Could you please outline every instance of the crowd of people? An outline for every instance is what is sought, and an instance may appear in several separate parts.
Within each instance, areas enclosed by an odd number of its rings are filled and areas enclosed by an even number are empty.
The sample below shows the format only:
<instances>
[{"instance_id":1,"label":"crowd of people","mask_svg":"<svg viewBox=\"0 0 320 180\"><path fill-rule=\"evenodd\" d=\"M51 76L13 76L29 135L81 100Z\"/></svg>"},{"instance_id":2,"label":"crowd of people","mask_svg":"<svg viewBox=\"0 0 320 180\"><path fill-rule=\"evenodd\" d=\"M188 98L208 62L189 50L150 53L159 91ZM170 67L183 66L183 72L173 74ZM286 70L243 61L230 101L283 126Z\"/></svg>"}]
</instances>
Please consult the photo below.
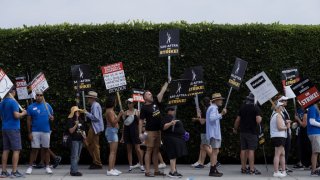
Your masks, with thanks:
<instances>
[{"instance_id":1,"label":"crowd of people","mask_svg":"<svg viewBox=\"0 0 320 180\"><path fill-rule=\"evenodd\" d=\"M163 105L163 98L168 86L167 81L162 87L158 95L155 98L151 92L146 90L143 95L144 103L139 112L136 108L132 98L126 99L127 110L116 113L115 109L117 102L116 96L108 96L105 104L102 108L98 100L98 94L90 90L85 97L91 108L90 111L73 106L68 117L67 128L70 140L70 176L82 176L78 164L83 146L86 147L92 158L92 162L89 169L102 169L102 163L100 157L100 136L103 132L109 146L108 168L106 174L110 176L119 176L122 172L116 169L116 160L119 141L126 144L129 168L128 173L137 168L147 177L163 176L167 175L158 169L165 166L160 151L161 143L164 152L170 161L170 170L167 176L174 178L180 178L184 176L177 171L176 159L188 155L186 143L190 135L184 128L183 121L176 118L176 106L166 106L164 115L160 110ZM43 92L37 91L35 95L35 102L28 106L26 110L20 108L14 97L16 93L13 87L0 104L0 115L2 122L2 131L3 145L1 177L19 177L23 176L18 170L19 153L21 149L20 119L27 115L27 123L28 137L31 143L30 159L26 174L32 174L34 163L40 150L46 173L53 174L50 164L50 121L54 121L54 111L50 104L45 101ZM296 130L299 147L298 152L299 163L294 167L298 168L311 166L311 176L320 176L320 172L317 168L317 159L320 152L320 118L317 104L312 105L308 109L298 108L293 120L286 109L288 98L281 95L275 97L274 103L270 112L270 132L271 142L274 147L274 157L273 161L274 169L273 177L285 177L291 170L287 165L291 144L292 128ZM223 105L224 99L220 93L213 93L211 98L205 96L201 101L202 107L197 110L197 117L192 118L201 139L198 161L193 164L193 168L204 168L207 154L210 158L209 167L209 176L220 177L224 175L219 169L218 157L223 137L221 131L220 122L228 112ZM240 173L244 174L261 175L260 171L255 168L255 152L259 144L259 136L262 132L262 115L261 108L251 92L242 103L234 122L233 133L240 133L240 154L241 166ZM12 160L13 165L11 175L6 169L9 150L13 151ZM87 131L81 123L85 117L90 124ZM135 151L138 163L133 166L133 151ZM122 136L118 138L120 128ZM153 164L153 172L151 172L151 164Z\"/></svg>"}]
</instances>

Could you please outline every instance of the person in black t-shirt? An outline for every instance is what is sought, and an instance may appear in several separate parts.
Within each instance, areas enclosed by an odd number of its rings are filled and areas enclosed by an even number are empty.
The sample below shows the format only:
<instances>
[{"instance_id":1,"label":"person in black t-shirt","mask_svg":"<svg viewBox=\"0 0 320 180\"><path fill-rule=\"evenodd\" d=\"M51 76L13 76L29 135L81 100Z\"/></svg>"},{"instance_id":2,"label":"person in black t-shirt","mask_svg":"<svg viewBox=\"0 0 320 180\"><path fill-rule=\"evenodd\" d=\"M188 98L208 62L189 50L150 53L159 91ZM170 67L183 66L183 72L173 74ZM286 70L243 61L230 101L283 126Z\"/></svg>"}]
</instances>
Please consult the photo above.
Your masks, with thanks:
<instances>
[{"instance_id":1,"label":"person in black t-shirt","mask_svg":"<svg viewBox=\"0 0 320 180\"><path fill-rule=\"evenodd\" d=\"M176 107L171 106L166 108L167 114L162 120L161 124L163 135L163 145L168 157L170 160L170 168L171 170L168 175L170 177L176 178L180 178L183 176L177 172L176 165L176 159L183 156L187 155L187 149L185 141L183 137L186 131L185 130L181 121L177 120L174 119L175 113L176 113L175 108Z\"/></svg>"},{"instance_id":2,"label":"person in black t-shirt","mask_svg":"<svg viewBox=\"0 0 320 180\"><path fill-rule=\"evenodd\" d=\"M152 93L149 91L145 91L143 95L145 102L141 109L139 127L139 136L141 140L144 136L142 133L142 125L144 121L146 121L146 125L145 127L147 135L145 142L147 149L145 157L145 176L149 177L158 176L164 176L165 174L159 171L158 164L158 154L160 145L161 137L161 116L159 108L159 103L161 103L163 96L163 95L166 90L168 86L168 83L166 82L157 96L157 98L153 99ZM151 154L153 156L152 161L153 159L154 170L154 174L153 176L150 172Z\"/></svg>"},{"instance_id":3,"label":"person in black t-shirt","mask_svg":"<svg viewBox=\"0 0 320 180\"><path fill-rule=\"evenodd\" d=\"M246 174L248 173L258 175L262 174L254 167L254 153L258 146L258 135L257 128L259 124L260 124L262 120L260 107L254 103L254 96L251 92L246 98L245 102L243 104L240 108L239 112L234 124L234 128L233 129L234 133L237 133L237 129L238 129L240 125L240 135L241 151L240 155L241 159L241 173ZM249 168L246 167L247 161L248 159L249 161Z\"/></svg>"},{"instance_id":4,"label":"person in black t-shirt","mask_svg":"<svg viewBox=\"0 0 320 180\"><path fill-rule=\"evenodd\" d=\"M71 112L68 117L69 118L67 124L68 130L70 134L71 142L71 157L70 155L71 160L70 175L73 176L83 176L81 175L83 174L78 171L78 163L83 145L83 141L85 140L86 136L82 125L81 127L80 120L81 118L78 106L74 106L71 108Z\"/></svg>"}]
</instances>

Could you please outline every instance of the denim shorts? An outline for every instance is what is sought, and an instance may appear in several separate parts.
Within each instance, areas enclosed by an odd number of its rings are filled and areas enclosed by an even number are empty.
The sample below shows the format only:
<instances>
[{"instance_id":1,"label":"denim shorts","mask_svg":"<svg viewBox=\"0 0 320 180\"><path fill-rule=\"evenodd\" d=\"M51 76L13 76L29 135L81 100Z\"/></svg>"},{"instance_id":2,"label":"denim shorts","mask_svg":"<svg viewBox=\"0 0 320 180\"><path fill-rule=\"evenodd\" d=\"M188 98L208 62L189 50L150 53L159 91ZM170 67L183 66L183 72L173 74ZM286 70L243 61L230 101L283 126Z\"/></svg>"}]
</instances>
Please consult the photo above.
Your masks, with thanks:
<instances>
[{"instance_id":1,"label":"denim shorts","mask_svg":"<svg viewBox=\"0 0 320 180\"><path fill-rule=\"evenodd\" d=\"M107 140L110 144L112 142L116 142L120 141L118 139L118 128L108 127L107 127L105 131L105 136Z\"/></svg>"},{"instance_id":2,"label":"denim shorts","mask_svg":"<svg viewBox=\"0 0 320 180\"><path fill-rule=\"evenodd\" d=\"M8 150L17 151L22 149L21 141L21 137L20 130L4 130L2 131L3 141L3 150Z\"/></svg>"}]
</instances>

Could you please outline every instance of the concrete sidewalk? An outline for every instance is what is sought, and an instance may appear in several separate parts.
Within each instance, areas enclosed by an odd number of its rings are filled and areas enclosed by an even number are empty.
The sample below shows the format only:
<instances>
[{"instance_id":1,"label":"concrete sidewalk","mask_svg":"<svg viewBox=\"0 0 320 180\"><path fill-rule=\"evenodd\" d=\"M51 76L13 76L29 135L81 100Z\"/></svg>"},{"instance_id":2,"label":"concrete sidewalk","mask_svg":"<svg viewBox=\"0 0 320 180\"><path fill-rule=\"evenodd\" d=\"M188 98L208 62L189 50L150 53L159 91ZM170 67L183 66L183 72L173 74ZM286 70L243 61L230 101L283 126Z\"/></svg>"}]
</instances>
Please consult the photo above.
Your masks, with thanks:
<instances>
[{"instance_id":1,"label":"concrete sidewalk","mask_svg":"<svg viewBox=\"0 0 320 180\"><path fill-rule=\"evenodd\" d=\"M54 169L53 170L54 174L48 176L45 172L45 169L33 169L32 175L25 175L25 179L40 180L48 180L46 179L55 180L86 180L90 179L94 180L117 179L134 179L132 180L151 179L155 180L164 179L172 179L168 177L145 177L143 172L142 174L139 169L137 169L130 173L128 171L128 166L122 165L116 166L116 168L124 173L119 176L106 176L106 166L101 170L89 170L88 166L82 165L80 167L80 172L84 173L82 177L73 177L69 175L69 165L61 165ZM219 179L235 179L239 180L260 179L280 179L272 177L273 171L273 165L268 165L269 170L267 173L265 165L257 165L256 168L262 172L262 175L242 175L240 172L240 165L222 165L219 170L225 174L221 178L217 177L208 177L209 168L197 169L192 168L190 165L177 165L178 171L184 176L180 179L187 180L196 180ZM310 170L294 170L294 172L289 174L288 176L282 179L319 179L318 177L310 177ZM28 166L19 166L19 172L24 173ZM169 171L169 167L168 164L164 171L167 174ZM8 169L9 173L11 171L10 166Z\"/></svg>"}]
</instances>

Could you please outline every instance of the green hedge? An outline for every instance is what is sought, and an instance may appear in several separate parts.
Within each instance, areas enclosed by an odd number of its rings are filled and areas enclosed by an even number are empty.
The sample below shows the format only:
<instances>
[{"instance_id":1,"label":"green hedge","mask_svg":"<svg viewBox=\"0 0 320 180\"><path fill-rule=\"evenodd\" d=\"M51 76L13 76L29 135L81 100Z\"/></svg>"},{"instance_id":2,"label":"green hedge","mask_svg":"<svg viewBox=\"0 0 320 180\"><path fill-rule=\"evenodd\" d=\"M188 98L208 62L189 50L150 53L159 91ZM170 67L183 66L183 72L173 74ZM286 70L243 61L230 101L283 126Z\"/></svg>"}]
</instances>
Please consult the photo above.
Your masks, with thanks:
<instances>
[{"instance_id":1,"label":"green hedge","mask_svg":"<svg viewBox=\"0 0 320 180\"><path fill-rule=\"evenodd\" d=\"M273 24L218 25L209 23L189 24L183 22L167 24L154 24L139 22L135 22L127 24L80 25L63 24L52 26L45 26L27 27L16 29L0 29L0 66L12 77L24 74L28 67L34 73L43 71L48 79L50 87L46 95L46 99L55 109L57 121L53 135L54 141L52 145L57 154L62 154L67 163L69 155L61 147L61 138L63 126L70 108L74 103L74 92L71 84L70 65L86 63L91 65L93 87L99 94L103 105L107 93L105 88L100 69L101 66L119 61L123 61L129 89L134 88L141 88L143 83L143 75L147 79L146 88L151 90L154 94L158 93L162 84L166 81L167 67L166 58L158 58L158 33L160 29L176 28L180 29L180 56L172 57L172 78L178 78L185 68L198 65L203 65L205 71L206 95L219 91L226 97L228 90L227 82L236 56L249 62L244 82L259 72L265 71L272 80L279 91L281 91L280 73L283 68L292 67L298 67L302 75L309 77L318 85L320 80L319 72L320 62L320 26L283 25ZM219 159L224 163L239 163L239 135L233 135L231 129L239 107L243 99L248 94L248 90L243 83L241 89L232 93L227 115L222 121L223 145ZM191 133L191 139L188 143L189 156L182 161L188 163L194 162L198 156L200 137L194 134L194 125L191 121L191 117L195 116L194 103L190 101L185 105L178 108L178 118L184 121L186 127ZM269 163L271 163L273 151L269 138L268 128L270 112L270 104L266 103L263 107L263 122L267 139L266 150ZM106 163L108 154L107 145L102 137L102 159ZM119 150L119 163L126 163L125 149L122 145ZM28 153L29 143L24 140L24 149L22 155L22 161L29 157ZM26 119L22 120L23 136L26 140ZM257 154L257 160L262 163L262 152L260 149ZM130 91L121 92L123 99L130 95ZM83 162L89 163L88 159L84 158ZM292 155L291 162L296 156Z\"/></svg>"}]
</instances>

